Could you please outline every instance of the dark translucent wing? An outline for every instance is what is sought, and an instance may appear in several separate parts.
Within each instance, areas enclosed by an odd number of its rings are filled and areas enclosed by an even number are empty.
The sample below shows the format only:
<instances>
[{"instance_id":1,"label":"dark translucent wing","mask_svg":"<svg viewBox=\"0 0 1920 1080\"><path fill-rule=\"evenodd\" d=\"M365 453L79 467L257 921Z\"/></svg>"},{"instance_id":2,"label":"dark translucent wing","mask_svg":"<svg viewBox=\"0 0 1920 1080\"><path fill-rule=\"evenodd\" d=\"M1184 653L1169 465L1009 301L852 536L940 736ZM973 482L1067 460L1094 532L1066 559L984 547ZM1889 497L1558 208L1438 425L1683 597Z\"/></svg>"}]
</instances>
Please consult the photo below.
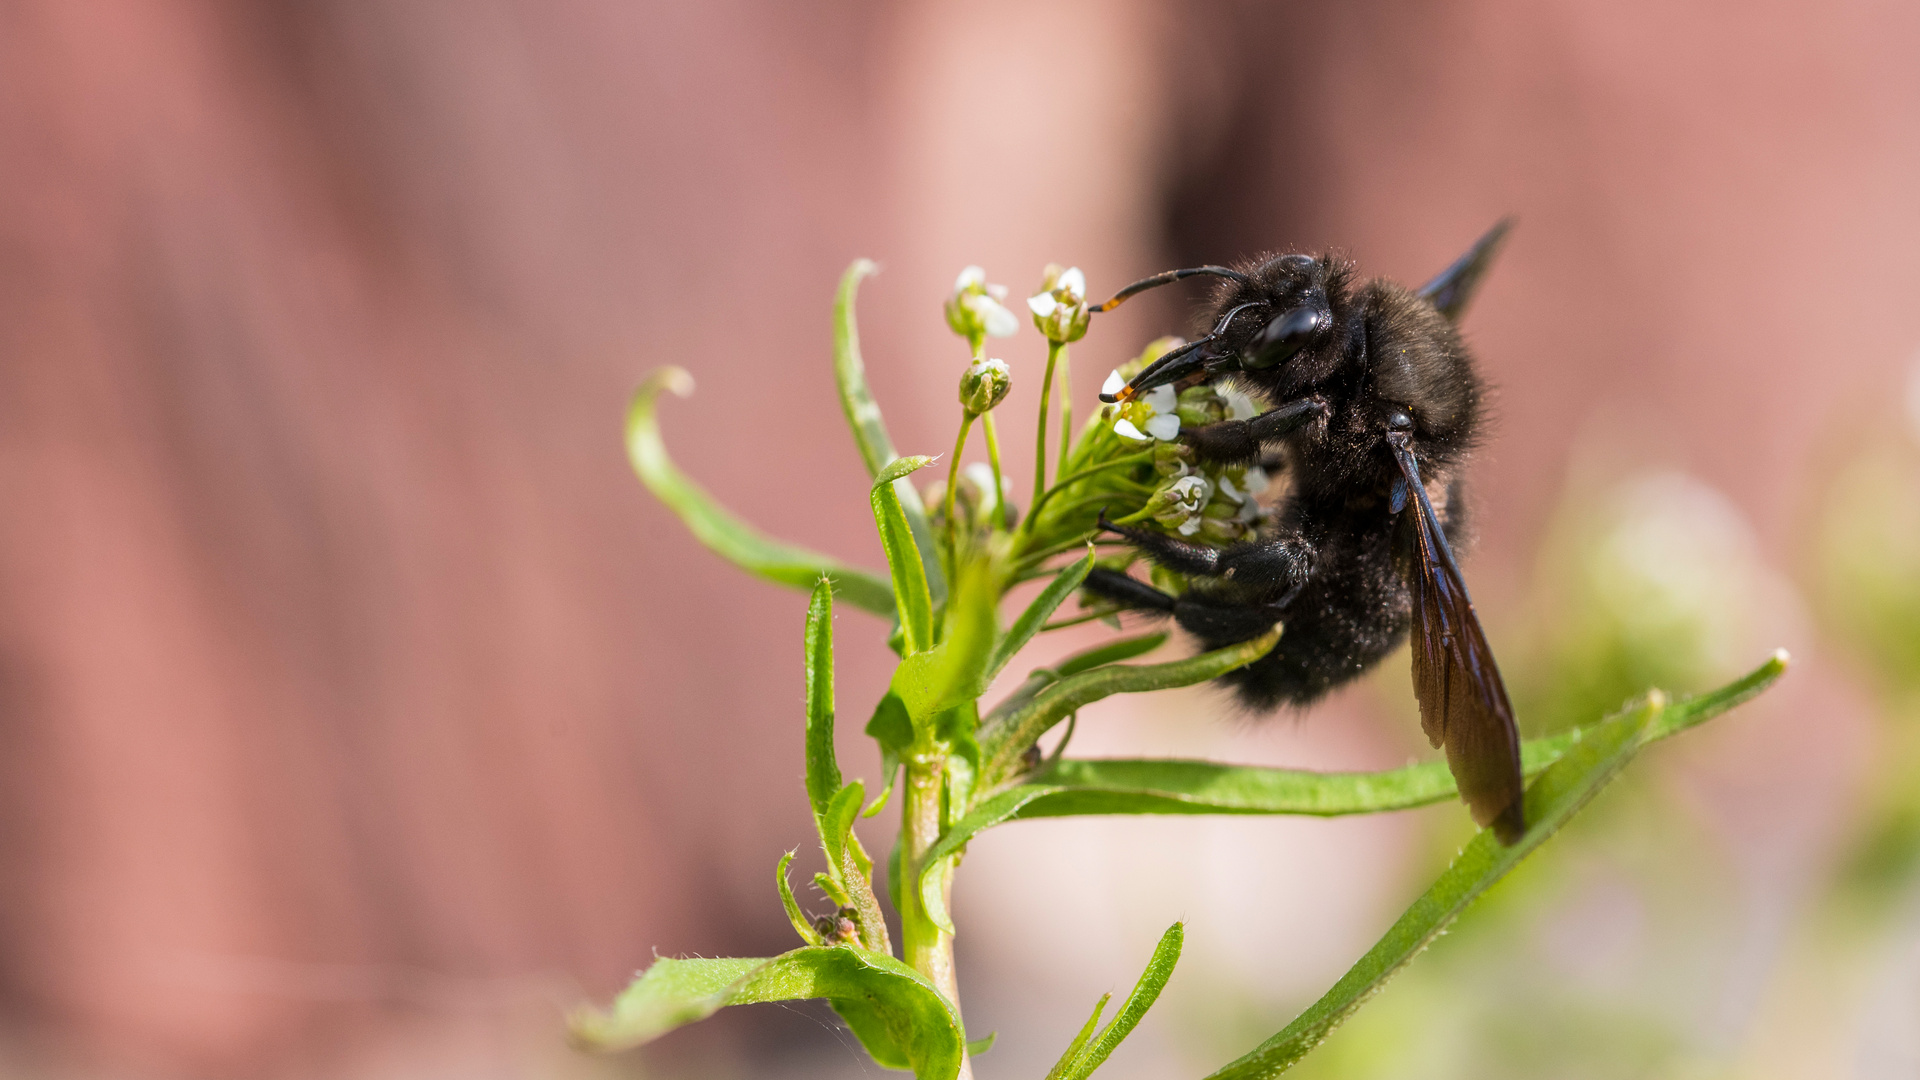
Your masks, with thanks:
<instances>
[{"instance_id":1,"label":"dark translucent wing","mask_svg":"<svg viewBox=\"0 0 1920 1080\"><path fill-rule=\"evenodd\" d=\"M1415 459L1402 438L1395 440L1394 452L1408 484L1417 548L1409 583L1413 594L1412 673L1424 729L1434 747L1445 747L1449 766L1477 824L1492 828L1503 843L1513 843L1525 830L1521 798L1523 790L1518 733L1502 679L1441 526L1421 484Z\"/></svg>"},{"instance_id":2,"label":"dark translucent wing","mask_svg":"<svg viewBox=\"0 0 1920 1080\"><path fill-rule=\"evenodd\" d=\"M1419 295L1429 300L1449 321L1457 322L1476 290L1480 281L1514 222L1512 216L1499 221L1468 251L1419 290Z\"/></svg>"}]
</instances>

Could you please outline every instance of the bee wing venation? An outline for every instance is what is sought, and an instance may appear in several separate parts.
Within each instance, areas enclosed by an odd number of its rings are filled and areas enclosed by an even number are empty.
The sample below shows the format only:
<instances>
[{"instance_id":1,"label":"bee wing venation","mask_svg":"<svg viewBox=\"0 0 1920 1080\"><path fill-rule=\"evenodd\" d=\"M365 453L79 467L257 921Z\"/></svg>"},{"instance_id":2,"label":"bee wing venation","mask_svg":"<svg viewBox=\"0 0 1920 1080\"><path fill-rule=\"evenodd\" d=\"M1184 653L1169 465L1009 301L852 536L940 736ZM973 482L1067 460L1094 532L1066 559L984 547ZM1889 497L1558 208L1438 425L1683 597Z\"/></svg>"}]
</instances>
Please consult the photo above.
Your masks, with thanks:
<instances>
[{"instance_id":1,"label":"bee wing venation","mask_svg":"<svg viewBox=\"0 0 1920 1080\"><path fill-rule=\"evenodd\" d=\"M1525 829L1520 808L1524 784L1519 755L1519 737L1507 691L1463 580L1409 451L1397 447L1395 452L1415 498L1411 500L1416 548L1410 584L1413 595L1412 674L1425 732L1435 747L1443 747L1461 794L1479 825L1493 827L1503 841L1511 842Z\"/></svg>"}]
</instances>

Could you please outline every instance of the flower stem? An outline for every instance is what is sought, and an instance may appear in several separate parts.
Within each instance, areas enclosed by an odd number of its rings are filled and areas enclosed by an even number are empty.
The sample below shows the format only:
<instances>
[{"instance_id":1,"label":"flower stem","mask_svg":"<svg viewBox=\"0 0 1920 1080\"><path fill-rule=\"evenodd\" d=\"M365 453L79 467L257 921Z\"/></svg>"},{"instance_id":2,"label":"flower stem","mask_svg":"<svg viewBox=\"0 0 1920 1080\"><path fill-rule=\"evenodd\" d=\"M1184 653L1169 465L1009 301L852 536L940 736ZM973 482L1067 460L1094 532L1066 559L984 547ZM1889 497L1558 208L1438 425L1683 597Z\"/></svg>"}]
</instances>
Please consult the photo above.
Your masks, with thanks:
<instances>
[{"instance_id":1,"label":"flower stem","mask_svg":"<svg viewBox=\"0 0 1920 1080\"><path fill-rule=\"evenodd\" d=\"M995 488L996 502L999 508L1003 528L1010 531L1013 526L1012 512L1009 503L1007 488L1003 480L997 433L992 412L982 415L983 431L988 450Z\"/></svg>"},{"instance_id":2,"label":"flower stem","mask_svg":"<svg viewBox=\"0 0 1920 1080\"><path fill-rule=\"evenodd\" d=\"M1072 444L1072 403L1070 385L1071 366L1066 357L1066 348L1061 346L1062 361L1059 372L1059 397L1061 442L1057 475L1063 476L1067 473ZM1044 454L1044 441L1035 452L1039 454Z\"/></svg>"},{"instance_id":3,"label":"flower stem","mask_svg":"<svg viewBox=\"0 0 1920 1080\"><path fill-rule=\"evenodd\" d=\"M953 575L958 565L956 514L956 499L960 461L975 415L963 409L963 419L951 459L946 489L944 510L947 535L947 571L949 580L953 580Z\"/></svg>"},{"instance_id":4,"label":"flower stem","mask_svg":"<svg viewBox=\"0 0 1920 1080\"><path fill-rule=\"evenodd\" d=\"M1064 351L1064 344L1050 340L1038 414L1035 457L1035 473L1034 486L1027 524L1030 530L1034 517L1034 512L1041 505L1046 488L1047 460L1047 436L1051 394L1057 362Z\"/></svg>"}]
</instances>

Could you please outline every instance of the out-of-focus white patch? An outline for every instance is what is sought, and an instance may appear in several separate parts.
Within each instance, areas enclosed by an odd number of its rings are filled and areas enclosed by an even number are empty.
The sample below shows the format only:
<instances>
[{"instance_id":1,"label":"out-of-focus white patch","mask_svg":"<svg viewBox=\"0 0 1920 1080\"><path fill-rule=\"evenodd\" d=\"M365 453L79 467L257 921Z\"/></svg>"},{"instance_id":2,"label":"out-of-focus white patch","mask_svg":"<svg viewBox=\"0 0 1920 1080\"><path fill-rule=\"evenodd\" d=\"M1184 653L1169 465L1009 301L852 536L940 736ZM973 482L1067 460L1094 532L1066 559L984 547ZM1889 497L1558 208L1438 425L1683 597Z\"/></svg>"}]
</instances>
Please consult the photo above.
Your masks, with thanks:
<instances>
[{"instance_id":1,"label":"out-of-focus white patch","mask_svg":"<svg viewBox=\"0 0 1920 1080\"><path fill-rule=\"evenodd\" d=\"M1249 419L1258 414L1257 408L1250 396L1230 387L1220 387L1216 392L1226 405L1228 410L1228 419L1241 420Z\"/></svg>"},{"instance_id":2,"label":"out-of-focus white patch","mask_svg":"<svg viewBox=\"0 0 1920 1080\"><path fill-rule=\"evenodd\" d=\"M1036 317L1045 318L1052 314L1059 304L1050 292L1044 292L1028 297L1027 302L1030 309Z\"/></svg>"},{"instance_id":3,"label":"out-of-focus white patch","mask_svg":"<svg viewBox=\"0 0 1920 1080\"><path fill-rule=\"evenodd\" d=\"M1086 292L1086 284L1084 275L1078 267L1070 267L1061 274L1055 285L1055 289L1065 291L1076 301L1084 299Z\"/></svg>"},{"instance_id":4,"label":"out-of-focus white patch","mask_svg":"<svg viewBox=\"0 0 1920 1080\"><path fill-rule=\"evenodd\" d=\"M975 265L969 265L962 270L956 279L953 292L959 293L976 286L985 287L985 272L982 267Z\"/></svg>"}]
</instances>

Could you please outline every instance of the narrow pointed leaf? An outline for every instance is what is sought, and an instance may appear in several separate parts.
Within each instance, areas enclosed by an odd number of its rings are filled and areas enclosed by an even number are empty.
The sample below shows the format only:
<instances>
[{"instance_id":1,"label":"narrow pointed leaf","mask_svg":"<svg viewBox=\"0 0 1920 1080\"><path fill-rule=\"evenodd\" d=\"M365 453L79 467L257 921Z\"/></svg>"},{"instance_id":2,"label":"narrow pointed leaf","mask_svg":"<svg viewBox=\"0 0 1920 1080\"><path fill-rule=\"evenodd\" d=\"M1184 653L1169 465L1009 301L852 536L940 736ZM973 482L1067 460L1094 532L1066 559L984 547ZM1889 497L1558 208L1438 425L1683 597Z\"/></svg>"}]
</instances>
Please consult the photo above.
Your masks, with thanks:
<instances>
[{"instance_id":1,"label":"narrow pointed leaf","mask_svg":"<svg viewBox=\"0 0 1920 1080\"><path fill-rule=\"evenodd\" d=\"M870 476L876 476L898 457L878 406L867 385L855 313L855 299L861 279L879 270L871 260L858 259L844 273L835 299L833 344L835 377L842 405L856 444ZM945 588L934 535L919 494L909 481L897 480L893 485L916 544L933 599L937 602L945 597Z\"/></svg>"},{"instance_id":2,"label":"narrow pointed leaf","mask_svg":"<svg viewBox=\"0 0 1920 1080\"><path fill-rule=\"evenodd\" d=\"M1183 924L1176 922L1165 932L1135 988L1110 1023L1081 1052L1067 1074L1068 1080L1083 1080L1101 1065L1136 1026L1157 999L1172 973L1181 953L1184 937Z\"/></svg>"},{"instance_id":3,"label":"narrow pointed leaf","mask_svg":"<svg viewBox=\"0 0 1920 1080\"><path fill-rule=\"evenodd\" d=\"M1086 705L1116 693L1139 692L1193 685L1218 677L1264 656L1280 640L1279 626L1261 637L1173 662L1151 665L1107 665L1062 679L1040 691L1033 699L1000 719L991 735L984 739L988 755L983 778L991 786L1018 773L1022 755L1051 727Z\"/></svg>"},{"instance_id":4,"label":"narrow pointed leaf","mask_svg":"<svg viewBox=\"0 0 1920 1080\"><path fill-rule=\"evenodd\" d=\"M825 998L839 1012L879 1064L912 1070L920 1080L953 1080L958 1074L964 1042L963 1029L950 1004L925 977L892 957L853 947L803 947L770 959L658 959L604 1012L588 1010L575 1014L570 1024L575 1041L593 1049L614 1050L641 1045L675 1028L703 1018L728 1005Z\"/></svg>"},{"instance_id":5,"label":"narrow pointed leaf","mask_svg":"<svg viewBox=\"0 0 1920 1080\"><path fill-rule=\"evenodd\" d=\"M1062 760L1032 779L987 798L947 830L929 852L929 862L952 855L982 831L1004 822L1045 817L1132 814L1285 814L1331 816L1403 810L1454 798L1458 792L1444 762L1437 761L1377 772L1334 773L1174 759ZM1787 656L1780 652L1753 672L1721 688L1668 705L1648 729L1644 742L1662 740L1717 716L1761 693L1785 672ZM1578 743L1595 725L1525 742L1522 746L1523 773L1534 778Z\"/></svg>"},{"instance_id":6,"label":"narrow pointed leaf","mask_svg":"<svg viewBox=\"0 0 1920 1080\"><path fill-rule=\"evenodd\" d=\"M824 814L829 803L843 786L834 743L835 712L832 591L823 581L815 589L809 604L805 633L807 723L805 743L806 755L806 786L816 817Z\"/></svg>"},{"instance_id":7,"label":"narrow pointed leaf","mask_svg":"<svg viewBox=\"0 0 1920 1080\"><path fill-rule=\"evenodd\" d=\"M1064 1080L1094 1035L1112 995L1108 992L1097 1001L1094 1010L1061 1057L1047 1075L1047 1080Z\"/></svg>"},{"instance_id":8,"label":"narrow pointed leaf","mask_svg":"<svg viewBox=\"0 0 1920 1080\"><path fill-rule=\"evenodd\" d=\"M777 866L777 885L784 909L798 935L809 945L822 944L819 935L800 907L791 887L788 871L795 854L791 850L783 855Z\"/></svg>"},{"instance_id":9,"label":"narrow pointed leaf","mask_svg":"<svg viewBox=\"0 0 1920 1080\"><path fill-rule=\"evenodd\" d=\"M888 953L891 949L887 928L871 884L872 861L851 830L860 813L864 799L863 783L855 779L836 794L819 820L823 847L829 866L827 876L840 892L837 899L853 908L862 946L877 952Z\"/></svg>"},{"instance_id":10,"label":"narrow pointed leaf","mask_svg":"<svg viewBox=\"0 0 1920 1080\"><path fill-rule=\"evenodd\" d=\"M871 502L876 524L891 571L893 593L904 635L904 654L909 656L932 647L932 604L926 572L894 483L932 461L931 457L917 456L897 459L882 469L871 490Z\"/></svg>"},{"instance_id":11,"label":"narrow pointed leaf","mask_svg":"<svg viewBox=\"0 0 1920 1080\"><path fill-rule=\"evenodd\" d=\"M1654 693L1644 705L1581 731L1579 738L1528 787L1524 801L1528 831L1513 845L1501 845L1491 832L1481 832L1462 851L1453 864L1365 956L1318 1001L1264 1044L1212 1075L1208 1080L1264 1080L1286 1071L1308 1053L1452 923L1474 901L1570 819L1650 741L1691 726L1755 694L1784 670L1785 654L1777 654L1767 665L1734 685L1687 704L1678 720L1666 718L1667 706L1662 696Z\"/></svg>"},{"instance_id":12,"label":"narrow pointed leaf","mask_svg":"<svg viewBox=\"0 0 1920 1080\"><path fill-rule=\"evenodd\" d=\"M773 540L720 506L706 491L680 471L668 455L658 429L655 404L662 389L684 397L692 391L692 376L678 367L662 367L649 374L636 391L627 418L626 441L632 467L652 493L677 514L698 540L721 557L766 580L810 590L823 575L832 579L834 590L850 603L877 614L893 616L895 607L891 586L875 574L843 564L831 557Z\"/></svg>"},{"instance_id":13,"label":"narrow pointed leaf","mask_svg":"<svg viewBox=\"0 0 1920 1080\"><path fill-rule=\"evenodd\" d=\"M1086 558L1062 570L1022 613L995 647L994 654L986 669L986 679L991 681L1035 635L1057 608L1081 587L1094 564L1094 553L1090 547Z\"/></svg>"},{"instance_id":14,"label":"narrow pointed leaf","mask_svg":"<svg viewBox=\"0 0 1920 1080\"><path fill-rule=\"evenodd\" d=\"M1058 675L1065 677L1106 665L1126 661L1156 650L1168 640L1169 634L1163 630L1130 637L1120 638L1072 655L1057 664L1054 669Z\"/></svg>"},{"instance_id":15,"label":"narrow pointed leaf","mask_svg":"<svg viewBox=\"0 0 1920 1080\"><path fill-rule=\"evenodd\" d=\"M902 703L917 736L928 732L934 719L943 713L974 702L985 689L987 668L997 633L998 568L981 562L970 562L962 568L945 612L942 639L937 647L905 657L897 667L890 684L891 693Z\"/></svg>"}]
</instances>

